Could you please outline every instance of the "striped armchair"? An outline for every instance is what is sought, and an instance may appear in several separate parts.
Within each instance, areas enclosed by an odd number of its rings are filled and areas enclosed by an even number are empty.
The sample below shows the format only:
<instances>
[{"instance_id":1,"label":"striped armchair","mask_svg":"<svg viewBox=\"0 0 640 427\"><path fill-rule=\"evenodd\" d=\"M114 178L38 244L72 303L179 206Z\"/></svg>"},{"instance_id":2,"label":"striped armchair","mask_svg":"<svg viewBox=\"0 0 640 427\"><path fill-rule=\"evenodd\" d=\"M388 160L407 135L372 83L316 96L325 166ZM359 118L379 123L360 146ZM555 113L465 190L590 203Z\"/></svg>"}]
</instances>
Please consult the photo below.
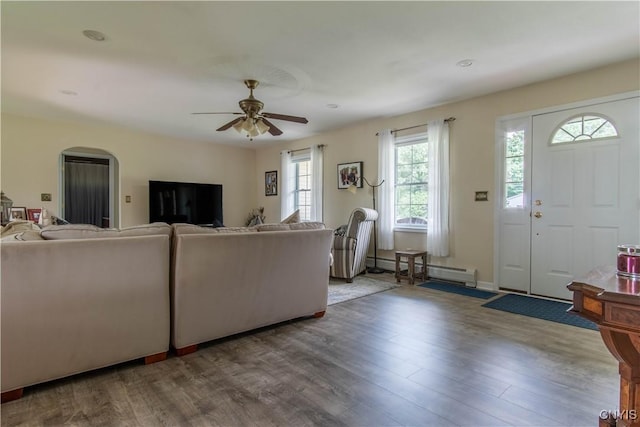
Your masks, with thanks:
<instances>
[{"instance_id":1,"label":"striped armchair","mask_svg":"<svg viewBox=\"0 0 640 427\"><path fill-rule=\"evenodd\" d=\"M333 277L346 279L347 283L351 283L355 276L366 270L366 260L371 234L375 221L378 217L377 211L367 208L356 208L351 214L344 236L335 235L331 252L333 257L333 263L330 270L330 275Z\"/></svg>"}]
</instances>

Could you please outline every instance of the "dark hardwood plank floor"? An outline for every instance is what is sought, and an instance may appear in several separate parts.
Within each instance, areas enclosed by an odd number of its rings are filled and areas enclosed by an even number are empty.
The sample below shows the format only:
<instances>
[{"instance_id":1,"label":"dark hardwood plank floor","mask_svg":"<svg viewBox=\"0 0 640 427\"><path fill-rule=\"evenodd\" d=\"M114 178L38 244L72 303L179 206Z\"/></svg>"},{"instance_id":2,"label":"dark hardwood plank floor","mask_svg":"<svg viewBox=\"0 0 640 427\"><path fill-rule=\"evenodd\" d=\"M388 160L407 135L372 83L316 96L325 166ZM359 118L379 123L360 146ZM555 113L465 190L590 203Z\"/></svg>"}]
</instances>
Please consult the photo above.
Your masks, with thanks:
<instances>
[{"instance_id":1,"label":"dark hardwood plank floor","mask_svg":"<svg viewBox=\"0 0 640 427\"><path fill-rule=\"evenodd\" d=\"M132 362L25 389L24 398L1 405L1 426L65 425L84 426L510 426L596 426L599 412L618 408L618 367L597 332L483 308L484 300L406 285L387 291L329 307L324 318L295 321L203 345L196 353L146 366ZM393 281L393 277L387 274L371 277Z\"/></svg>"}]
</instances>

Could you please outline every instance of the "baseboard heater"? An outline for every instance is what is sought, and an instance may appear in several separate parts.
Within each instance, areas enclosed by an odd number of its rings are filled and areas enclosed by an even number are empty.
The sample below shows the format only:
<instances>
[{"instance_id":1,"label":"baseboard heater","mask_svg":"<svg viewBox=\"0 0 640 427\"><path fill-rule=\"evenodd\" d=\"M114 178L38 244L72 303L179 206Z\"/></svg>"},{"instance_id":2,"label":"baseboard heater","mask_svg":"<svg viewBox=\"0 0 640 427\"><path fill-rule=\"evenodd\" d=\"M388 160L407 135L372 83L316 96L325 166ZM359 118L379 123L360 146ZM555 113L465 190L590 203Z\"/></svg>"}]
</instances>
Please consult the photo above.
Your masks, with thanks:
<instances>
[{"instance_id":1,"label":"baseboard heater","mask_svg":"<svg viewBox=\"0 0 640 427\"><path fill-rule=\"evenodd\" d=\"M468 287L477 287L476 273L476 269L455 267L428 264L428 276L431 278L447 281L463 283ZM377 265L380 268L394 272L395 270L395 260L383 259L378 258ZM367 258L367 266L373 267L374 262L373 258ZM407 268L407 262L401 262L401 268Z\"/></svg>"}]
</instances>

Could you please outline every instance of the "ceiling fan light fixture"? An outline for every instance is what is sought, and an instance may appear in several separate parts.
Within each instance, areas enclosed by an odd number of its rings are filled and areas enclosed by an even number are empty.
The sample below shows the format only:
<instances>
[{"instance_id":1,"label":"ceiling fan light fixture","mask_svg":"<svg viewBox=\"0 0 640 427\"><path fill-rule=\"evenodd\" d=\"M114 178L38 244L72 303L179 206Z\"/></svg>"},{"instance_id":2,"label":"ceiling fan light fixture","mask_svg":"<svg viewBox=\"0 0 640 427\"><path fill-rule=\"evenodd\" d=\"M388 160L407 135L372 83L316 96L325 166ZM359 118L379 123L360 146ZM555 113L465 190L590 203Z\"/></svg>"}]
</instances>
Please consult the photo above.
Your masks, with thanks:
<instances>
[{"instance_id":1,"label":"ceiling fan light fixture","mask_svg":"<svg viewBox=\"0 0 640 427\"><path fill-rule=\"evenodd\" d=\"M266 124L264 122L262 119L259 119L256 123L256 128L259 133L259 134L263 134L269 131L270 127Z\"/></svg>"},{"instance_id":2,"label":"ceiling fan light fixture","mask_svg":"<svg viewBox=\"0 0 640 427\"><path fill-rule=\"evenodd\" d=\"M254 127L253 120L249 118L247 118L243 121L241 129L246 133L250 133Z\"/></svg>"},{"instance_id":3,"label":"ceiling fan light fixture","mask_svg":"<svg viewBox=\"0 0 640 427\"><path fill-rule=\"evenodd\" d=\"M242 120L232 126L238 133L242 134L243 132L243 126L246 119Z\"/></svg>"},{"instance_id":4,"label":"ceiling fan light fixture","mask_svg":"<svg viewBox=\"0 0 640 427\"><path fill-rule=\"evenodd\" d=\"M235 114L243 116L228 122L216 129L216 131L225 131L233 127L239 133L246 136L251 140L256 136L262 135L268 132L273 136L280 136L283 132L276 126L270 122L271 119L287 121L304 124L308 123L307 118L288 115L271 113L262 111L264 104L253 96L253 91L260 83L256 80L245 80L245 84L250 91L249 97L238 102L242 112L223 113L221 112L213 112L191 113L194 114Z\"/></svg>"}]
</instances>

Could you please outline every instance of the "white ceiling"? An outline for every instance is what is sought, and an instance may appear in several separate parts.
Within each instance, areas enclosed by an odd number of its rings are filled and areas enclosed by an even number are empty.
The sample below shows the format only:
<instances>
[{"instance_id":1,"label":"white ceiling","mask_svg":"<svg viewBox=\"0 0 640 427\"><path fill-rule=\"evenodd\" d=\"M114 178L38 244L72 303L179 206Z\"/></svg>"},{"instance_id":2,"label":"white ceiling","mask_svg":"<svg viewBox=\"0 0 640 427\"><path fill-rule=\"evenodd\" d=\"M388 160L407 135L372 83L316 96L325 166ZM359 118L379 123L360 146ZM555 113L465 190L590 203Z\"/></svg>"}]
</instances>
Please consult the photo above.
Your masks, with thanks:
<instances>
[{"instance_id":1,"label":"white ceiling","mask_svg":"<svg viewBox=\"0 0 640 427\"><path fill-rule=\"evenodd\" d=\"M263 111L308 117L309 125L273 120L285 133L280 137L260 136L251 143L258 145L305 137L369 118L393 116L534 82L640 56L640 2L481 2L149 2L43 2L2 1L2 109L7 112L59 120L97 121L176 137L247 146L247 140L232 129L217 133L215 129L238 116L228 115L191 115L203 111L240 111L237 102L249 94L242 81L248 77L262 82L254 95L266 104ZM106 34L105 42L92 41L81 34L86 28ZM465 68L455 66L459 60L473 59L473 66ZM337 110L326 107L337 103Z\"/></svg>"}]
</instances>

